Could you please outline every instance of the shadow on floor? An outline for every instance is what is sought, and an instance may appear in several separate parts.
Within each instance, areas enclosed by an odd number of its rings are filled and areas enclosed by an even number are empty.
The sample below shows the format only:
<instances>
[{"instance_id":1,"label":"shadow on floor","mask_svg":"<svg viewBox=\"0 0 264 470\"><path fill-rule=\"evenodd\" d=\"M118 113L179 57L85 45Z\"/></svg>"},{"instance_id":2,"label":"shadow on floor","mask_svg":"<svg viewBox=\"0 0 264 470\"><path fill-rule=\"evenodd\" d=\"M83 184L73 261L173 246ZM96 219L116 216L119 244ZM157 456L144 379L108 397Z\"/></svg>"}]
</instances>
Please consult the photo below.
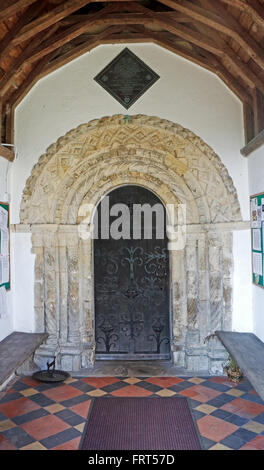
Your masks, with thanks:
<instances>
[{"instance_id":1,"label":"shadow on floor","mask_svg":"<svg viewBox=\"0 0 264 470\"><path fill-rule=\"evenodd\" d=\"M157 376L180 377L178 376L186 377L190 377L194 375L192 371L183 368L175 367L170 361L96 361L93 368L85 369L78 371L70 372L73 377L81 376L86 377L90 376L95 377L113 376L120 377L152 377ZM208 377L210 376L209 371L195 371L196 376Z\"/></svg>"}]
</instances>

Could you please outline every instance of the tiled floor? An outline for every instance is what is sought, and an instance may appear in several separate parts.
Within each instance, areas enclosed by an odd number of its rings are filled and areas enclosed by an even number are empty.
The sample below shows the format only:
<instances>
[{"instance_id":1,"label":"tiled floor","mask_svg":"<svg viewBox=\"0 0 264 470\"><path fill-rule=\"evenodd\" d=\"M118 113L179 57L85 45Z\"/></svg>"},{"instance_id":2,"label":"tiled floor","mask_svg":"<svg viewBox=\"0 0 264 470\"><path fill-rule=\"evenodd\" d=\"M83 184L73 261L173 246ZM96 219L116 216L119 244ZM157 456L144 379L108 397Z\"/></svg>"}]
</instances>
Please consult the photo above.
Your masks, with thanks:
<instances>
[{"instance_id":1,"label":"tiled floor","mask_svg":"<svg viewBox=\"0 0 264 470\"><path fill-rule=\"evenodd\" d=\"M206 449L217 450L239 449L264 450L264 403L245 379L237 385L223 377L197 378L160 377L146 378L91 377L83 378L69 378L65 383L56 386L37 382L30 378L22 378L11 384L6 392L0 396L0 450L20 449L37 450L53 449L58 450L77 450L79 445L91 401L94 397L109 396L138 396L151 397L153 394L162 397L174 396L178 395L189 397L191 406Z\"/></svg>"}]
</instances>

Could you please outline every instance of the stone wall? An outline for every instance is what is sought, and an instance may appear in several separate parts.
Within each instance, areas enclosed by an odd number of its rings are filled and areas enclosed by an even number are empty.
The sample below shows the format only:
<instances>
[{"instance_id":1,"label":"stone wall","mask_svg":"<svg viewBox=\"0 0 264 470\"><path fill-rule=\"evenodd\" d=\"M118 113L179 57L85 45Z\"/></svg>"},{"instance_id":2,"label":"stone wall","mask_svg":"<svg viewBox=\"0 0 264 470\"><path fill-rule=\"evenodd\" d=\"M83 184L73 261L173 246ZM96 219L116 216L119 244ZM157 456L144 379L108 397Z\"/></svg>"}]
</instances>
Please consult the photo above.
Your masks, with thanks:
<instances>
[{"instance_id":1,"label":"stone wall","mask_svg":"<svg viewBox=\"0 0 264 470\"><path fill-rule=\"evenodd\" d=\"M32 234L32 250L36 254L35 269L35 310L37 331L48 331L49 337L46 344L39 349L35 359L42 365L53 355L57 356L58 366L66 370L76 370L92 366L95 356L93 280L93 242L80 238L80 227L84 222L88 227L92 220L92 213L84 214L83 209L87 203L97 205L102 197L116 187L128 184L141 185L154 192L164 204L185 204L187 213L187 234L186 245L183 249L170 252L171 310L171 350L174 364L192 371L209 371L214 374L221 371L225 353L219 342L204 343L204 337L217 329L230 329L232 314L232 231L238 227L241 220L240 209L235 188L228 172L212 149L191 132L173 123L153 117L143 116L131 116L128 124L122 115L92 121L70 132L49 148L33 169L24 191L21 206L21 225L17 230L30 230Z\"/></svg>"}]
</instances>

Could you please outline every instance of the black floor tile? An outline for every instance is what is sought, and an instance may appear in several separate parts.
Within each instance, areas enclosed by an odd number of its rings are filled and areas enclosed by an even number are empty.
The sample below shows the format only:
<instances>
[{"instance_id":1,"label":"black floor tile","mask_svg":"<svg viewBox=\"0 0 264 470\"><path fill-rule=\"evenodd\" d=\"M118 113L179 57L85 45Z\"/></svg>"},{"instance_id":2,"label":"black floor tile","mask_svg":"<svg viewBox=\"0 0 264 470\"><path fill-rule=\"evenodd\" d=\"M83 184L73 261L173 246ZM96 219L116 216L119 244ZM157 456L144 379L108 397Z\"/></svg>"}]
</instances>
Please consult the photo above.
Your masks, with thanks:
<instances>
[{"instance_id":1,"label":"black floor tile","mask_svg":"<svg viewBox=\"0 0 264 470\"><path fill-rule=\"evenodd\" d=\"M24 398L24 396L18 392L14 392L14 393L7 394L0 400L0 404L2 404L12 401L22 398Z\"/></svg>"},{"instance_id":2,"label":"black floor tile","mask_svg":"<svg viewBox=\"0 0 264 470\"><path fill-rule=\"evenodd\" d=\"M80 436L81 434L80 432L73 428L69 428L69 429L63 431L59 433L44 439L40 441L41 444L48 449L51 449L55 447L71 440L75 438Z\"/></svg>"},{"instance_id":3,"label":"black floor tile","mask_svg":"<svg viewBox=\"0 0 264 470\"><path fill-rule=\"evenodd\" d=\"M237 450L241 448L245 443L243 440L238 437L232 435L228 436L224 439L220 443L234 450Z\"/></svg>"},{"instance_id":4,"label":"black floor tile","mask_svg":"<svg viewBox=\"0 0 264 470\"><path fill-rule=\"evenodd\" d=\"M262 414L261 412L258 416L254 417L254 421L255 421L264 425L264 411Z\"/></svg>"},{"instance_id":5,"label":"black floor tile","mask_svg":"<svg viewBox=\"0 0 264 470\"><path fill-rule=\"evenodd\" d=\"M29 396L30 400L31 400L40 406L45 407L53 404L56 403L54 400L52 400L44 395L40 393L37 394Z\"/></svg>"},{"instance_id":6,"label":"black floor tile","mask_svg":"<svg viewBox=\"0 0 264 470\"><path fill-rule=\"evenodd\" d=\"M244 443L248 442L255 438L257 435L257 434L253 432L246 429L240 428L230 436L237 437L245 442Z\"/></svg>"},{"instance_id":7,"label":"black floor tile","mask_svg":"<svg viewBox=\"0 0 264 470\"><path fill-rule=\"evenodd\" d=\"M207 450L217 443L214 442L216 441L213 441L204 437L201 437L201 440L202 446L204 450Z\"/></svg>"},{"instance_id":8,"label":"black floor tile","mask_svg":"<svg viewBox=\"0 0 264 470\"><path fill-rule=\"evenodd\" d=\"M248 422L250 420L246 418L243 418L235 414L230 414L228 417L224 418L225 420L237 426L242 426Z\"/></svg>"},{"instance_id":9,"label":"black floor tile","mask_svg":"<svg viewBox=\"0 0 264 470\"><path fill-rule=\"evenodd\" d=\"M84 422L85 420L84 418L70 410L66 409L54 414L56 416L61 419L68 424L72 426L76 426Z\"/></svg>"},{"instance_id":10,"label":"black floor tile","mask_svg":"<svg viewBox=\"0 0 264 470\"><path fill-rule=\"evenodd\" d=\"M95 387L88 384L80 380L77 381L72 383L71 382L70 386L79 390L83 392L84 393L86 393L90 391L95 389Z\"/></svg>"},{"instance_id":11,"label":"black floor tile","mask_svg":"<svg viewBox=\"0 0 264 470\"><path fill-rule=\"evenodd\" d=\"M20 448L30 444L36 440L34 439L21 428L19 427L15 427L8 430L2 432L2 433L16 448Z\"/></svg>"},{"instance_id":12,"label":"black floor tile","mask_svg":"<svg viewBox=\"0 0 264 470\"><path fill-rule=\"evenodd\" d=\"M69 408L73 406L84 402L87 401L93 397L89 397L89 395L84 394L73 398L65 400L59 403L67 408Z\"/></svg>"},{"instance_id":13,"label":"black floor tile","mask_svg":"<svg viewBox=\"0 0 264 470\"><path fill-rule=\"evenodd\" d=\"M108 393L110 393L125 387L129 386L131 384L124 382L115 382L115 383L101 387L102 390Z\"/></svg>"},{"instance_id":14,"label":"black floor tile","mask_svg":"<svg viewBox=\"0 0 264 470\"><path fill-rule=\"evenodd\" d=\"M20 425L24 423L30 422L36 419L40 418L49 414L45 409L41 408L37 410L35 410L33 411L16 417L12 418L13 423L14 422L18 425Z\"/></svg>"}]
</instances>

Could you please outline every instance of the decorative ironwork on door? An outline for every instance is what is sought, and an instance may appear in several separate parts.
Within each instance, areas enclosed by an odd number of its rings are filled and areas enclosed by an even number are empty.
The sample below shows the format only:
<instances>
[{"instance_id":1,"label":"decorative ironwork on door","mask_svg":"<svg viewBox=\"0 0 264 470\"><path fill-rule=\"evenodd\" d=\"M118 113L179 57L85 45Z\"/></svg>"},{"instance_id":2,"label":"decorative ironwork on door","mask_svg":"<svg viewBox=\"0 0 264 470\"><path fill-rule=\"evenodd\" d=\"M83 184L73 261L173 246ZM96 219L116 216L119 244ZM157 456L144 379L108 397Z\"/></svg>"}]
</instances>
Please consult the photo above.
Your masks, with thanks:
<instances>
[{"instance_id":1,"label":"decorative ironwork on door","mask_svg":"<svg viewBox=\"0 0 264 470\"><path fill-rule=\"evenodd\" d=\"M95 307L95 318L96 352L97 359L170 359L169 297L169 260L167 248L167 239L157 239L155 225L153 224L152 239L135 239L131 238L126 240L104 239L94 239ZM148 203L152 206L161 202L154 194L144 188L135 186L126 186L117 189L109 194L110 209L116 202L126 203L131 209L136 204ZM100 205L99 208L99 219L98 226L100 226Z\"/></svg>"}]
</instances>

